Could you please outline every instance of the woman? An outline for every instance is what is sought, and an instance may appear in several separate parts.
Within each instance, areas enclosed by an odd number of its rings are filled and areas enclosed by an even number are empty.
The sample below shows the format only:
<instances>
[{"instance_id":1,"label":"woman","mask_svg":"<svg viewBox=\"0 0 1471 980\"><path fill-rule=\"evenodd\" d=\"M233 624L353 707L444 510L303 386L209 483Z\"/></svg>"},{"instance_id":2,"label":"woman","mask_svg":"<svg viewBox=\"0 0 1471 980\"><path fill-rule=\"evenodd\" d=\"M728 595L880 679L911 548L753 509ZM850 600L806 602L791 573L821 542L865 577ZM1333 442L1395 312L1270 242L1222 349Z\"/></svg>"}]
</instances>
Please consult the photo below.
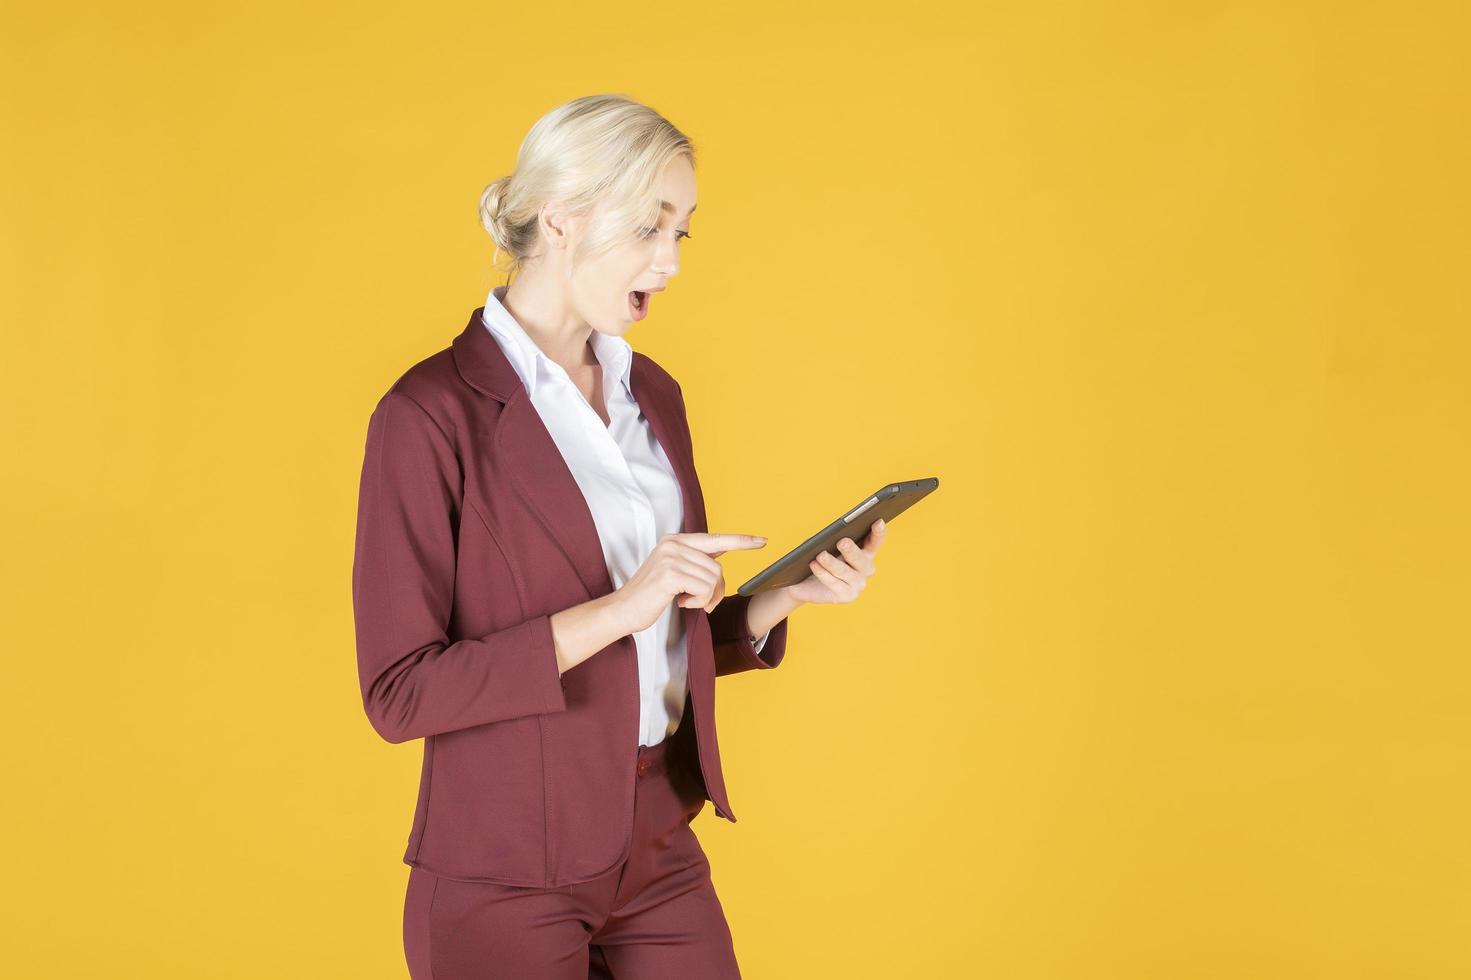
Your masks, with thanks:
<instances>
[{"instance_id":1,"label":"woman","mask_svg":"<svg viewBox=\"0 0 1471 980\"><path fill-rule=\"evenodd\" d=\"M680 385L621 338L678 270L680 245L696 205L692 144L652 109L614 94L575 99L538 120L520 147L515 172L485 189L479 215L516 278L495 288L449 347L410 367L379 400L368 425L352 582L363 705L375 729L390 742L425 739L420 791L404 861L411 866L404 911L405 951L415 980L499 977L584 979L592 969L625 979L738 977L731 937L700 845L689 825L708 799L731 822L714 727L714 677L777 666L784 656L789 613L804 602L851 602L871 577L883 527L876 523L862 547L845 539L842 560L825 554L802 583L748 597L726 595L718 555L735 548L760 548L765 538L708 532Z\"/></svg>"}]
</instances>

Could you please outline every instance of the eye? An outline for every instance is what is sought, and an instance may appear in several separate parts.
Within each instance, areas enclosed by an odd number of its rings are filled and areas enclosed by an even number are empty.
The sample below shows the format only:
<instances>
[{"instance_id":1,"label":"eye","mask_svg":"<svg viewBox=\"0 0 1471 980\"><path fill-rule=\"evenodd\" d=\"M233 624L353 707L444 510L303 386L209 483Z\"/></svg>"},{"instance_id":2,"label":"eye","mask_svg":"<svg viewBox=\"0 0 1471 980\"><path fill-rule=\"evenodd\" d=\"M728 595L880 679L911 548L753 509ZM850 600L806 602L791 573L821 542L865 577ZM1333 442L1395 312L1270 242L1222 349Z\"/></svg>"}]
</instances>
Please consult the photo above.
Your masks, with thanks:
<instances>
[{"instance_id":1,"label":"eye","mask_svg":"<svg viewBox=\"0 0 1471 980\"><path fill-rule=\"evenodd\" d=\"M657 233L659 229L655 228L644 228L639 231L640 238L648 238ZM676 230L676 240L683 238L693 238L688 232L681 230Z\"/></svg>"}]
</instances>

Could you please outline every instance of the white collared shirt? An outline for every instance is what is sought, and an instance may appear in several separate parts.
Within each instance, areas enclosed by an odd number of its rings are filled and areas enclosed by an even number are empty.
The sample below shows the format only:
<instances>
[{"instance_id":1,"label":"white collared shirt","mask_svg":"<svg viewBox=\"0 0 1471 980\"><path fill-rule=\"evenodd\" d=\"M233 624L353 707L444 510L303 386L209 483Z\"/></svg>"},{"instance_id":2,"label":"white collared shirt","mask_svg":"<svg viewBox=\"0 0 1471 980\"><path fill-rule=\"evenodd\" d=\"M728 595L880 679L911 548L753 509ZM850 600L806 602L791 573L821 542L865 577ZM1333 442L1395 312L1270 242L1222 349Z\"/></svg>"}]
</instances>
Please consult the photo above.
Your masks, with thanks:
<instances>
[{"instance_id":1,"label":"white collared shirt","mask_svg":"<svg viewBox=\"0 0 1471 980\"><path fill-rule=\"evenodd\" d=\"M590 342L602 369L602 386L610 423L606 426L565 370L542 351L501 302L508 286L494 286L486 298L482 320L516 371L581 490L594 519L614 589L622 587L650 555L662 534L679 532L683 519L683 501L675 472L633 396L630 377L633 350L625 339L591 331ZM679 726L687 689L687 653L683 611L672 599L653 626L633 634L637 651L640 690L639 739L642 745L656 745ZM769 637L769 631L754 642L758 652Z\"/></svg>"}]
</instances>

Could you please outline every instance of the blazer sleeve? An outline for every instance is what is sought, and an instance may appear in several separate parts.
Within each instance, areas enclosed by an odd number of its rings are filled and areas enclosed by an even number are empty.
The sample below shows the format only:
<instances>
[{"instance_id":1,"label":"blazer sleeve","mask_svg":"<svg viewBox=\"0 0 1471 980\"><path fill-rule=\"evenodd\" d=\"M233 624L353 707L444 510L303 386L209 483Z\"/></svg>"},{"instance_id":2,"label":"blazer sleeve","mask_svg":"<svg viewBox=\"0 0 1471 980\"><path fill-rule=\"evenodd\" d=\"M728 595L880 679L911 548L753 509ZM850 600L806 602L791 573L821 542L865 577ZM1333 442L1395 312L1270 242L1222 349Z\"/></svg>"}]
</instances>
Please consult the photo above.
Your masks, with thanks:
<instances>
[{"instance_id":1,"label":"blazer sleeve","mask_svg":"<svg viewBox=\"0 0 1471 980\"><path fill-rule=\"evenodd\" d=\"M784 618L770 630L760 651L756 650L752 635L748 632L747 609L753 597L736 594L725 596L709 614L717 676L753 669L770 669L779 665L785 654L789 618Z\"/></svg>"},{"instance_id":2,"label":"blazer sleeve","mask_svg":"<svg viewBox=\"0 0 1471 980\"><path fill-rule=\"evenodd\" d=\"M359 494L352 585L359 679L364 708L374 728L385 740L394 743L518 717L565 710L566 706L548 613L482 636L451 640L448 634L455 585L457 530L463 495L462 470L454 446L435 420L409 395L391 389L378 403L369 420Z\"/></svg>"}]
</instances>

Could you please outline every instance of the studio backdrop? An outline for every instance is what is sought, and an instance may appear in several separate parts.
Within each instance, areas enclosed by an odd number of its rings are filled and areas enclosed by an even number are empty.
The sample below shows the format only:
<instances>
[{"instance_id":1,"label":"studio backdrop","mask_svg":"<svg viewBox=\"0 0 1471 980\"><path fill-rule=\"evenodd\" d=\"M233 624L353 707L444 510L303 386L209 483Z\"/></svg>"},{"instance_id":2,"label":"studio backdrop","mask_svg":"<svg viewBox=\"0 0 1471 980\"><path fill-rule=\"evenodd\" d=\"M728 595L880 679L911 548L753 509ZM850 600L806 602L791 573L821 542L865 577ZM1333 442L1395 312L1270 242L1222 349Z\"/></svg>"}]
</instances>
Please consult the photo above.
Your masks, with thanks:
<instances>
[{"instance_id":1,"label":"studio backdrop","mask_svg":"<svg viewBox=\"0 0 1471 980\"><path fill-rule=\"evenodd\" d=\"M991 977L1013 980L1456 978L1471 973L1471 764L1468 209L1468 10L1458 3L1129 3L632 5L11 3L0 28L0 416L3 420L4 834L8 849L0 973L8 977L401 978L406 843L423 744L382 740L366 717L356 675L350 571L368 416L405 368L449 346L501 275L475 209L482 188L511 169L526 128L551 107L587 93L622 92L661 111L697 143L698 207L677 275L626 337L681 385L711 531L767 535L768 548L722 555L727 593L877 485L935 475L941 489L894 521L861 601L795 610L781 667L718 678L720 751L735 824L705 808L694 824L748 978Z\"/></svg>"}]
</instances>

